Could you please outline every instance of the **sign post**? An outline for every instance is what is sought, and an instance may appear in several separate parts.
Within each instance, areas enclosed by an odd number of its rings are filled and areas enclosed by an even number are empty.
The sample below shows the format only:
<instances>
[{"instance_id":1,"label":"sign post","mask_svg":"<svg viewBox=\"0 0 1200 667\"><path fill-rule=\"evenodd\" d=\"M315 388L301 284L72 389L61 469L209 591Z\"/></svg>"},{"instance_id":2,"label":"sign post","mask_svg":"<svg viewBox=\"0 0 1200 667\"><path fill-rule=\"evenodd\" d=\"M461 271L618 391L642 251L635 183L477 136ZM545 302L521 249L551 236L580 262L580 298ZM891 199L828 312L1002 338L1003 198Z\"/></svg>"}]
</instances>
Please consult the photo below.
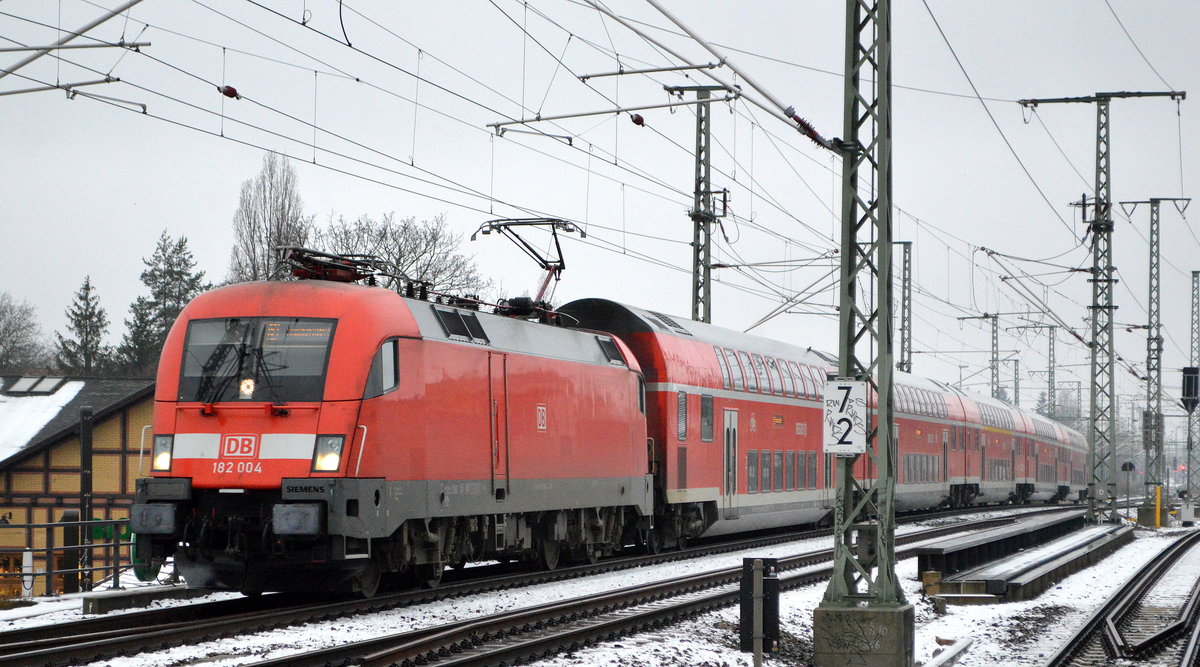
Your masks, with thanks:
<instances>
[{"instance_id":1,"label":"sign post","mask_svg":"<svg viewBox=\"0 0 1200 667\"><path fill-rule=\"evenodd\" d=\"M1200 400L1200 367L1184 367L1183 372L1182 395L1182 403L1188 414L1187 449L1186 484L1180 518L1183 526L1191 527L1195 522L1195 500L1193 496L1193 440L1192 415Z\"/></svg>"},{"instance_id":2,"label":"sign post","mask_svg":"<svg viewBox=\"0 0 1200 667\"><path fill-rule=\"evenodd\" d=\"M851 457L866 453L867 447L867 382L844 378L838 378L826 382L823 395L824 405L824 453L842 457Z\"/></svg>"}]
</instances>

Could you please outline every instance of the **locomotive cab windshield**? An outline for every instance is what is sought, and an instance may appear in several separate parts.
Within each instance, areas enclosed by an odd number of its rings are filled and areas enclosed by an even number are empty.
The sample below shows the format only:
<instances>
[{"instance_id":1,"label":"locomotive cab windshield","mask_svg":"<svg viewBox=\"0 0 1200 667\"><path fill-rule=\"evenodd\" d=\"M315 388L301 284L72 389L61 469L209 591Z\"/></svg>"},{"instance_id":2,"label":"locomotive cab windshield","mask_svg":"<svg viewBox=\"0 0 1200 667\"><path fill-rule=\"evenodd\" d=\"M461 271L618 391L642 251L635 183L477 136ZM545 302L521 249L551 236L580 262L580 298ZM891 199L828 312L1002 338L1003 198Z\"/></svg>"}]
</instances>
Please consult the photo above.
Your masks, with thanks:
<instances>
[{"instance_id":1,"label":"locomotive cab windshield","mask_svg":"<svg viewBox=\"0 0 1200 667\"><path fill-rule=\"evenodd\" d=\"M194 320L189 323L184 349L178 400L184 402L214 403L236 401L266 401L277 404L289 402L313 402L322 400L328 358L336 322L329 319L267 317L233 318Z\"/></svg>"}]
</instances>

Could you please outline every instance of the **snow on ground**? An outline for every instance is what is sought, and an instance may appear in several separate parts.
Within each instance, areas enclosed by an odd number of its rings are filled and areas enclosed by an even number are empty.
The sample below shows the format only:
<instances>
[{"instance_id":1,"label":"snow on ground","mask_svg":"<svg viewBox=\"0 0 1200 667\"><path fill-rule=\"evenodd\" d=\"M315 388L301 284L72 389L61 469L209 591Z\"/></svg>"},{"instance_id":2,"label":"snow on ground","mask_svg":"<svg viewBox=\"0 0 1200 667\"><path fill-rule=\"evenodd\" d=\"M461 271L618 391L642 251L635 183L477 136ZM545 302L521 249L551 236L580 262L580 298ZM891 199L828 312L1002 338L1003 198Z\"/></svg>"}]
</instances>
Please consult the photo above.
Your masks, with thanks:
<instances>
[{"instance_id":1,"label":"snow on ground","mask_svg":"<svg viewBox=\"0 0 1200 667\"><path fill-rule=\"evenodd\" d=\"M900 562L896 570L908 599L915 607L915 658L918 663L929 660L938 646L935 639L974 638L974 643L958 664L964 666L1041 665L1087 617L1139 568L1178 537L1178 531L1165 530L1158 533L1139 530L1134 541L1099 564L1067 578L1032 601L976 606L951 606L945 615L937 616L930 601L922 597L914 558ZM583 665L602 667L696 666L749 667L753 656L737 652L739 609L732 607L712 612L675 626L536 663L537 667L563 667ZM765 658L766 665L811 665L812 615L824 592L823 584L783 593L780 597L782 649L779 655Z\"/></svg>"},{"instance_id":2,"label":"snow on ground","mask_svg":"<svg viewBox=\"0 0 1200 667\"><path fill-rule=\"evenodd\" d=\"M264 657L276 658L320 647L389 634L637 584L739 565L743 557L780 557L830 546L830 538L824 537L739 552L620 571L594 577L552 583L412 606L407 608L304 625L95 663L115 666L161 666L203 663L215 667L251 664ZM916 660L928 660L936 647L935 638L973 637L975 642L962 661L961 665L1038 664L1115 588L1170 542L1177 529L1158 532L1138 531L1136 541L1094 567L1071 576L1033 601L985 606L950 607L946 616L935 615L931 603L921 597L914 558L899 563L898 572L908 598L916 608ZM661 665L751 666L751 656L737 651L738 609L732 606L672 626L537 663L543 667L581 666L646 667ZM824 592L823 584L784 593L781 597L782 652L765 660L768 665L808 665L811 660L811 615ZM22 608L0 613L0 629L81 619L78 599L59 599L37 605L48 611L20 619ZM939 519L928 523L974 522L1011 513L1011 509L954 519ZM188 604L216 597L236 597L229 593L188 601L166 601L160 604ZM899 535L928 526L912 525L898 528Z\"/></svg>"}]
</instances>

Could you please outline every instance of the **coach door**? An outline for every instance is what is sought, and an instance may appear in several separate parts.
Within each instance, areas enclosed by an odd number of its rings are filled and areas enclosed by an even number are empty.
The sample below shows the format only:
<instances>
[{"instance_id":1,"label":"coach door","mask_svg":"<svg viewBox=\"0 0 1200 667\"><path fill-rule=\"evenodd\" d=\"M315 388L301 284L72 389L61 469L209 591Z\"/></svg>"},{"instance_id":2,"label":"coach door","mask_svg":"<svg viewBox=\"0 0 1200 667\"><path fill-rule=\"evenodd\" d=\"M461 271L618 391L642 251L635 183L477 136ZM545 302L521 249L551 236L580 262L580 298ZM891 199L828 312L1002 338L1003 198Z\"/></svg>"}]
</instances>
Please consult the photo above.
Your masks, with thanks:
<instances>
[{"instance_id":1,"label":"coach door","mask_svg":"<svg viewBox=\"0 0 1200 667\"><path fill-rule=\"evenodd\" d=\"M723 416L724 439L722 511L724 519L732 519L737 518L737 506L735 501L738 490L738 481L737 472L739 468L738 457L738 410L725 409Z\"/></svg>"},{"instance_id":2,"label":"coach door","mask_svg":"<svg viewBox=\"0 0 1200 667\"><path fill-rule=\"evenodd\" d=\"M489 353L490 412L491 458L493 493L496 500L504 501L508 493L509 465L507 411L506 355L501 353ZM538 406L537 422L540 428L544 428L546 418L544 406Z\"/></svg>"},{"instance_id":3,"label":"coach door","mask_svg":"<svg viewBox=\"0 0 1200 667\"><path fill-rule=\"evenodd\" d=\"M942 429L942 451L941 482L947 482L949 479L949 453L950 431L947 429Z\"/></svg>"}]
</instances>

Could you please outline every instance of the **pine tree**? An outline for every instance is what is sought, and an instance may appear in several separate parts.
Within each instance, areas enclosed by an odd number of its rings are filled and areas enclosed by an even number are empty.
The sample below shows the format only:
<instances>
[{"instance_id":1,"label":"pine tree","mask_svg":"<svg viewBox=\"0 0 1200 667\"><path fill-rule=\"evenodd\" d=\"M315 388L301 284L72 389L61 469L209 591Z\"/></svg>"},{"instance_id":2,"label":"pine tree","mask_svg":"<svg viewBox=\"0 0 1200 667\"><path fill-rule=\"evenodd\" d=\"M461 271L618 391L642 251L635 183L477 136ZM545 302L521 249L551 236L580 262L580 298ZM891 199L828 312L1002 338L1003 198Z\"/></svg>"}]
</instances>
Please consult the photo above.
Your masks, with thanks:
<instances>
[{"instance_id":1,"label":"pine tree","mask_svg":"<svg viewBox=\"0 0 1200 667\"><path fill-rule=\"evenodd\" d=\"M110 366L111 349L102 342L108 330L109 319L105 311L99 304L99 298L90 280L90 276L85 276L85 280L75 295L74 300L66 312L68 320L67 329L74 336L67 338L55 331L55 356L58 369L73 375L93 375L104 371Z\"/></svg>"},{"instance_id":2,"label":"pine tree","mask_svg":"<svg viewBox=\"0 0 1200 667\"><path fill-rule=\"evenodd\" d=\"M118 356L124 372L137 375L153 374L156 369L159 354L171 327L183 308L192 298L211 287L204 279L204 271L196 271L196 263L184 235L173 240L164 229L151 256L142 260L146 267L139 277L149 290L149 296L139 296L130 307L130 318L125 320L127 331L118 349Z\"/></svg>"},{"instance_id":3,"label":"pine tree","mask_svg":"<svg viewBox=\"0 0 1200 667\"><path fill-rule=\"evenodd\" d=\"M127 330L117 350L117 360L125 374L139 376L153 375L156 370L161 348L158 338L154 307L152 301L146 297L140 295L130 307L130 317L125 320Z\"/></svg>"},{"instance_id":4,"label":"pine tree","mask_svg":"<svg viewBox=\"0 0 1200 667\"><path fill-rule=\"evenodd\" d=\"M173 240L164 229L151 258L142 260L148 268L141 273L141 279L150 291L150 301L153 307L157 346L161 347L169 331L185 305L201 292L211 289L212 285L204 281L205 271L196 271L196 262L189 247L185 235Z\"/></svg>"}]
</instances>

